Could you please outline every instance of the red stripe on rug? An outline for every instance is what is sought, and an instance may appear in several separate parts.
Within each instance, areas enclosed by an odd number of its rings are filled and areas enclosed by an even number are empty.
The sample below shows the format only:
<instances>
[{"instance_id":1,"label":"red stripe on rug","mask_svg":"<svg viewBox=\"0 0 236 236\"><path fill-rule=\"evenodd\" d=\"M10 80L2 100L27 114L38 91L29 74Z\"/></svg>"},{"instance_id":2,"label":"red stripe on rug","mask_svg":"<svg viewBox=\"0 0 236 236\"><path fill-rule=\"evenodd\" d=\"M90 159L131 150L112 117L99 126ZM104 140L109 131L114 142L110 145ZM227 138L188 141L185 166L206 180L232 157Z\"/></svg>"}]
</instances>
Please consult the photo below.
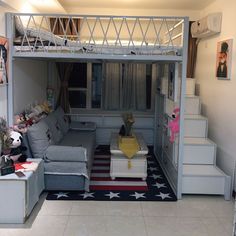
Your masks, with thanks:
<instances>
[{"instance_id":1,"label":"red stripe on rug","mask_svg":"<svg viewBox=\"0 0 236 236\"><path fill-rule=\"evenodd\" d=\"M91 173L95 175L97 174L102 176L92 176L90 180L92 181L90 187L91 190L105 190L110 191L114 190L125 191L148 191L148 187L146 181L144 181L140 178L130 178L126 177L120 178L115 178L115 180L112 180L108 174L110 174L110 156L102 156L100 157L95 155L95 163L93 163L93 165ZM122 181L128 183L126 184L122 183ZM99 161L104 162L106 163L99 163ZM103 181L105 183L100 183ZM102 175L104 174L105 176Z\"/></svg>"},{"instance_id":2,"label":"red stripe on rug","mask_svg":"<svg viewBox=\"0 0 236 236\"><path fill-rule=\"evenodd\" d=\"M110 191L108 190L116 191L114 190L125 191L148 191L148 187L146 186L104 186L90 185L90 190L94 191L97 190L103 190L103 191L107 190Z\"/></svg>"},{"instance_id":3,"label":"red stripe on rug","mask_svg":"<svg viewBox=\"0 0 236 236\"><path fill-rule=\"evenodd\" d=\"M90 180L95 181L120 181L135 182L133 181L138 182L145 182L140 178L115 178L115 180L113 180L109 177L91 177Z\"/></svg>"}]
</instances>

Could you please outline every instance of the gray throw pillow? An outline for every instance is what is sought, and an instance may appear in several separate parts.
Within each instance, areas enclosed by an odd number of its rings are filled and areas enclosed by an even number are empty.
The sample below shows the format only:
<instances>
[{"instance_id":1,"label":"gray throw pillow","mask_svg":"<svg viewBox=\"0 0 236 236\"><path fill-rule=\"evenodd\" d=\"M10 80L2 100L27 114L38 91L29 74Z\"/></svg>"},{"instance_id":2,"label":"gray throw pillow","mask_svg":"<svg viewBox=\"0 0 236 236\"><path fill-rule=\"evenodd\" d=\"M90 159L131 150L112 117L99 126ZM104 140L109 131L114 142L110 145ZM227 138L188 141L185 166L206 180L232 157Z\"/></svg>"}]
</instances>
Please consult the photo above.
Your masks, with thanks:
<instances>
[{"instance_id":1,"label":"gray throw pillow","mask_svg":"<svg viewBox=\"0 0 236 236\"><path fill-rule=\"evenodd\" d=\"M54 114L56 117L60 128L64 135L65 134L68 132L68 131L70 127L70 124L68 116L66 116L62 108L60 107L59 106L56 110L55 112L54 110Z\"/></svg>"},{"instance_id":2,"label":"gray throw pillow","mask_svg":"<svg viewBox=\"0 0 236 236\"><path fill-rule=\"evenodd\" d=\"M60 142L63 136L63 133L61 129L58 121L54 113L50 113L44 120L48 126L49 128L52 133L52 138L55 142L56 144Z\"/></svg>"},{"instance_id":3,"label":"gray throw pillow","mask_svg":"<svg viewBox=\"0 0 236 236\"><path fill-rule=\"evenodd\" d=\"M52 137L52 132L51 132L49 127L44 120L42 120L39 122L29 127L27 132L28 138L32 153L34 158L43 158L46 150L47 149L49 145L54 144L54 141Z\"/></svg>"}]
</instances>

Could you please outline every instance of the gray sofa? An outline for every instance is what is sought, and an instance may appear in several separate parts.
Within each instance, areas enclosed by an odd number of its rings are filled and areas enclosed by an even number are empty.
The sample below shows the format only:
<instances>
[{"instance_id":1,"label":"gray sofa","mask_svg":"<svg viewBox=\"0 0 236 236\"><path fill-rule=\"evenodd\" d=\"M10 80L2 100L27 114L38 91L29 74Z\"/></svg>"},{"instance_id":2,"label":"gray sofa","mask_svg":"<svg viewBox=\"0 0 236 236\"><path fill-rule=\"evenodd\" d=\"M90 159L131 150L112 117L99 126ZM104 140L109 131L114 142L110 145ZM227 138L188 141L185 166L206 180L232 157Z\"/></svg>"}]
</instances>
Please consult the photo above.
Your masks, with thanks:
<instances>
[{"instance_id":1,"label":"gray sofa","mask_svg":"<svg viewBox=\"0 0 236 236\"><path fill-rule=\"evenodd\" d=\"M30 151L33 158L40 158L44 159L44 165L45 187L46 190L82 190L89 191L89 185L90 173L92 165L95 146L95 133L96 127L94 123L90 122L81 123L79 122L74 122L70 123L68 118L60 106L57 110L51 113L45 118L44 118L37 123L28 128L27 134L28 144L29 144L28 148Z\"/></svg>"}]
</instances>

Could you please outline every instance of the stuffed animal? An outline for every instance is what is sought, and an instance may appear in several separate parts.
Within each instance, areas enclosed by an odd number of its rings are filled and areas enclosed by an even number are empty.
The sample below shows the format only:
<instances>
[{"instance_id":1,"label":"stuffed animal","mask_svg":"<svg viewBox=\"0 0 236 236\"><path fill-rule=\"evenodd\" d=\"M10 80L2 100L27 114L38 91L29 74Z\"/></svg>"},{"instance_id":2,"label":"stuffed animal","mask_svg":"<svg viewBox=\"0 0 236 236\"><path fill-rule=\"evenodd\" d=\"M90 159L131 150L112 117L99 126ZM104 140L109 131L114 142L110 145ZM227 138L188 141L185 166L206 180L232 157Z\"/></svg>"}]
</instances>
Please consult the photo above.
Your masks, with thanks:
<instances>
[{"instance_id":1,"label":"stuffed animal","mask_svg":"<svg viewBox=\"0 0 236 236\"><path fill-rule=\"evenodd\" d=\"M22 136L19 132L13 131L11 131L10 134L11 143L10 147L11 149L10 154L9 154L11 159L14 161L25 162L27 158L27 157L24 153L27 149L26 147L22 145Z\"/></svg>"},{"instance_id":2,"label":"stuffed animal","mask_svg":"<svg viewBox=\"0 0 236 236\"><path fill-rule=\"evenodd\" d=\"M180 110L179 108L175 108L172 114L172 116L173 120L170 121L168 125L168 129L169 127L171 132L170 138L170 142L172 142L172 144L175 140L175 136L179 131L179 114Z\"/></svg>"},{"instance_id":3,"label":"stuffed animal","mask_svg":"<svg viewBox=\"0 0 236 236\"><path fill-rule=\"evenodd\" d=\"M22 114L18 114L20 115L15 115L14 117L14 121L13 130L21 133L26 133L27 131L27 127L25 123L24 115Z\"/></svg>"},{"instance_id":4,"label":"stuffed animal","mask_svg":"<svg viewBox=\"0 0 236 236\"><path fill-rule=\"evenodd\" d=\"M41 108L45 114L50 114L48 113L52 112L52 110L48 102L46 101L44 101L41 105L40 104Z\"/></svg>"}]
</instances>

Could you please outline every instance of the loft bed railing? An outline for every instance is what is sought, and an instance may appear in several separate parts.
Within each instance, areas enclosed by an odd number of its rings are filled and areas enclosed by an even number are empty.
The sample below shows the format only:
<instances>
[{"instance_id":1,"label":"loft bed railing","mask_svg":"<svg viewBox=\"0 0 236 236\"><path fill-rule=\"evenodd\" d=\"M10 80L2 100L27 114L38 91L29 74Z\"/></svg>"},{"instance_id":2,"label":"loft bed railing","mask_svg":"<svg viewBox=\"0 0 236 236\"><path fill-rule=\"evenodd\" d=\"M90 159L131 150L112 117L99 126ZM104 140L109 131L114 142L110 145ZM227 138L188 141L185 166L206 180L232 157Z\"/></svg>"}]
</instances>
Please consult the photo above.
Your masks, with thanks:
<instances>
[{"instance_id":1,"label":"loft bed railing","mask_svg":"<svg viewBox=\"0 0 236 236\"><path fill-rule=\"evenodd\" d=\"M182 56L184 41L184 25L186 18L182 17L154 17L122 16L96 16L74 15L40 14L35 14L7 13L7 30L12 39L12 46L13 56L41 56L48 57L59 54L77 56L90 57L109 56L129 56L133 57L140 56L150 57L155 56Z\"/></svg>"}]
</instances>

